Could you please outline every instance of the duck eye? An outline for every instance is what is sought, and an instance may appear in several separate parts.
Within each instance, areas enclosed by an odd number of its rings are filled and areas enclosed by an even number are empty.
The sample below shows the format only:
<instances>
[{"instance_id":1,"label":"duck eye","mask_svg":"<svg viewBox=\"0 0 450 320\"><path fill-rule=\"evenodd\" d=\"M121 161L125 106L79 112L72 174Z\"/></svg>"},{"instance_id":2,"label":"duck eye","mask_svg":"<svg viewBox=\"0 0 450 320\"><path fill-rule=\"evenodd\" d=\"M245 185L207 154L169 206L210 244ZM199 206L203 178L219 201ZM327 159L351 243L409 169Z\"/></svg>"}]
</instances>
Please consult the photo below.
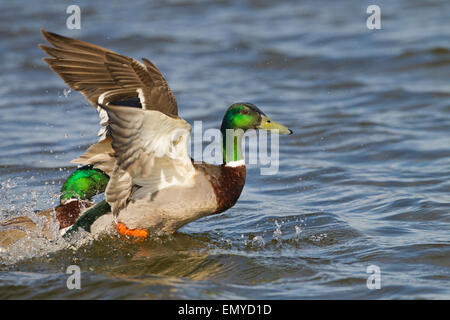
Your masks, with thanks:
<instances>
[{"instance_id":1,"label":"duck eye","mask_svg":"<svg viewBox=\"0 0 450 320\"><path fill-rule=\"evenodd\" d=\"M248 110L244 109L242 111L241 109L241 114L247 114L250 112Z\"/></svg>"},{"instance_id":2,"label":"duck eye","mask_svg":"<svg viewBox=\"0 0 450 320\"><path fill-rule=\"evenodd\" d=\"M271 123L271 120L268 120L265 122L270 123Z\"/></svg>"}]
</instances>

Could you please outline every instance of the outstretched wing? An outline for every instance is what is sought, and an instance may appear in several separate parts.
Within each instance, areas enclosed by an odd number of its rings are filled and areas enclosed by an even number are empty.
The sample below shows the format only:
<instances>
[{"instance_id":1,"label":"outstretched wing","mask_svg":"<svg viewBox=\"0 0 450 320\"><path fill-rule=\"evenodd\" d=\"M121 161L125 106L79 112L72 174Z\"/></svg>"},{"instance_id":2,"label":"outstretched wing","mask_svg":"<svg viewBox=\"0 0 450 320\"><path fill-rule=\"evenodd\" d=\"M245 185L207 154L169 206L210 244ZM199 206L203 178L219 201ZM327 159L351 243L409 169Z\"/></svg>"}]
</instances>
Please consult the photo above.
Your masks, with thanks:
<instances>
[{"instance_id":1,"label":"outstretched wing","mask_svg":"<svg viewBox=\"0 0 450 320\"><path fill-rule=\"evenodd\" d=\"M187 144L189 138L191 127L186 121L178 117L170 117L158 111L108 105L103 107L109 118L110 135L114 152L115 164L106 189L106 200L111 205L112 211L116 216L129 199L135 199L145 196L150 196L155 192L170 186L179 185L189 186L192 181L192 176L195 171L188 153ZM137 191L135 186L140 187Z\"/></svg>"},{"instance_id":2,"label":"outstretched wing","mask_svg":"<svg viewBox=\"0 0 450 320\"><path fill-rule=\"evenodd\" d=\"M43 59L65 82L71 88L83 94L94 107L111 103L121 102L121 105L138 102L138 106L147 110L156 110L168 115L178 115L176 100L161 72L148 59L142 58L143 63L136 60L119 54L107 49L88 43L41 30L42 36L53 46L40 45L41 49L51 57ZM107 119L98 107L102 119L101 124L105 125ZM100 133L104 133L104 129Z\"/></svg>"}]
</instances>

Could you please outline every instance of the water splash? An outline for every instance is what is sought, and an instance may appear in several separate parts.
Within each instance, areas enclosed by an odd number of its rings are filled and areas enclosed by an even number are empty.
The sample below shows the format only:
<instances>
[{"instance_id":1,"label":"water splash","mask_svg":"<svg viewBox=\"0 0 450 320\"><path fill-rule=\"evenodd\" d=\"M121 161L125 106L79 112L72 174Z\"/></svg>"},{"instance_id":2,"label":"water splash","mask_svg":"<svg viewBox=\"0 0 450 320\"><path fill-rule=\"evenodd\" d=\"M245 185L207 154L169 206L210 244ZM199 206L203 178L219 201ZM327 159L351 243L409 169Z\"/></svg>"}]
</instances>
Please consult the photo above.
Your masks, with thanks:
<instances>
[{"instance_id":1,"label":"water splash","mask_svg":"<svg viewBox=\"0 0 450 320\"><path fill-rule=\"evenodd\" d=\"M14 264L20 261L47 255L62 249L73 248L77 248L85 244L93 239L92 235L83 231L76 232L69 240L64 238L60 235L59 224L53 211L50 219L39 214L34 209L43 204L48 207L53 207L55 202L59 197L57 193L49 198L48 194L55 194L49 190L51 187L44 187L44 192L37 192L33 190L27 193L21 193L20 191L26 184L24 177L14 177L1 182L0 185L0 198L2 205L0 209L0 221L8 220L12 218L25 217L29 218L36 227L32 229L25 229L21 226L16 225L0 226L0 233L14 230L18 231L17 239L11 244L6 246L0 247L0 265L9 265ZM45 200L41 198L45 196Z\"/></svg>"},{"instance_id":2,"label":"water splash","mask_svg":"<svg viewBox=\"0 0 450 320\"><path fill-rule=\"evenodd\" d=\"M301 234L303 231L303 229L299 226L296 225L295 228L295 238L299 238Z\"/></svg>"},{"instance_id":3,"label":"water splash","mask_svg":"<svg viewBox=\"0 0 450 320\"><path fill-rule=\"evenodd\" d=\"M273 233L273 239L277 241L280 241L282 234L281 227L277 220L275 222L276 228Z\"/></svg>"},{"instance_id":4,"label":"water splash","mask_svg":"<svg viewBox=\"0 0 450 320\"><path fill-rule=\"evenodd\" d=\"M68 98L71 92L71 89L64 89L63 92L64 97L67 98Z\"/></svg>"},{"instance_id":5,"label":"water splash","mask_svg":"<svg viewBox=\"0 0 450 320\"><path fill-rule=\"evenodd\" d=\"M328 237L327 233L319 233L321 234L312 235L308 238L312 241L315 242L319 242L327 238Z\"/></svg>"},{"instance_id":6,"label":"water splash","mask_svg":"<svg viewBox=\"0 0 450 320\"><path fill-rule=\"evenodd\" d=\"M251 246L254 247L260 248L264 247L265 243L265 242L262 236L256 236L252 239L251 244Z\"/></svg>"}]
</instances>

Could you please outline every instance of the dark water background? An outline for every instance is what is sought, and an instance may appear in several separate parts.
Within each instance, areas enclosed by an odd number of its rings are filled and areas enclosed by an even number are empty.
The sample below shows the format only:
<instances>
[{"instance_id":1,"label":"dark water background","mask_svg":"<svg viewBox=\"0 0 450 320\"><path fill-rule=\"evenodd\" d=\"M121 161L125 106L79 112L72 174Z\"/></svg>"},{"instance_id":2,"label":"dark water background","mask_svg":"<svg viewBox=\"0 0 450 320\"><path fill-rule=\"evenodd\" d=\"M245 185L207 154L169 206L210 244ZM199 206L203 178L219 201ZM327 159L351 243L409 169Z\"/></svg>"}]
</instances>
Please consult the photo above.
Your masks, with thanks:
<instances>
[{"instance_id":1,"label":"dark water background","mask_svg":"<svg viewBox=\"0 0 450 320\"><path fill-rule=\"evenodd\" d=\"M254 298L263 299L342 298L347 299L450 298L450 102L450 1L375 1L381 8L382 30L366 29L366 8L372 2L360 1L80 1L82 24L79 32L66 29L66 8L72 1L1 1L0 15L0 218L33 214L34 209L46 209L57 203L59 189L65 177L76 167L69 162L96 140L98 114L78 93L65 91L64 83L41 60L39 28L90 41L136 58L148 57L163 71L177 98L181 116L190 122L201 119L205 128L219 127L225 108L235 101L252 101L274 119L292 128L296 135L280 138L280 172L274 176L261 176L258 167L250 167L246 186L238 204L224 214L199 220L181 229L173 238L151 240L140 244L102 239L74 249L60 243L33 242L8 254L0 253L0 298ZM66 268L74 263L82 269L82 290L68 290ZM380 266L382 279L380 291L366 288L368 265Z\"/></svg>"}]
</instances>

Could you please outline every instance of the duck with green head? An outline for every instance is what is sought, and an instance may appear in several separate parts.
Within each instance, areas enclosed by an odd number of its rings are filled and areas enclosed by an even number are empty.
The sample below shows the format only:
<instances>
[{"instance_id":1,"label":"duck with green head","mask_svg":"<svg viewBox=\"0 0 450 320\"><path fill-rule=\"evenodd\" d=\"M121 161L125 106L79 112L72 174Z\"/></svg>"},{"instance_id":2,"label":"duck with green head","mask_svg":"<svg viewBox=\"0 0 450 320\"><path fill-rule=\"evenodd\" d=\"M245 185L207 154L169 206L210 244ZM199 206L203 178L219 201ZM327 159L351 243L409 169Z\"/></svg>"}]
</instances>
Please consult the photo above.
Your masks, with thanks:
<instances>
[{"instance_id":1,"label":"duck with green head","mask_svg":"<svg viewBox=\"0 0 450 320\"><path fill-rule=\"evenodd\" d=\"M73 214L71 231L80 227L94 233L117 229L121 234L144 237L150 232L163 233L172 233L184 225L205 216L222 212L233 206L239 198L245 182L246 170L241 147L242 136L248 129L256 129L276 131L281 134L292 134L291 130L273 121L252 103L235 103L228 108L224 116L221 127L223 138L223 165L196 163L189 157L187 145L191 127L186 121L179 117L177 103L166 81L159 70L148 60L143 58L141 62L95 45L41 30L42 35L52 46L40 45L41 49L51 57L44 59L69 87L82 93L99 112L101 120L100 140L73 162L85 166L72 173L62 188L61 208L77 202L89 200L95 194L105 192L106 199L81 214L81 209ZM59 219L64 221L65 213L61 213Z\"/></svg>"}]
</instances>

